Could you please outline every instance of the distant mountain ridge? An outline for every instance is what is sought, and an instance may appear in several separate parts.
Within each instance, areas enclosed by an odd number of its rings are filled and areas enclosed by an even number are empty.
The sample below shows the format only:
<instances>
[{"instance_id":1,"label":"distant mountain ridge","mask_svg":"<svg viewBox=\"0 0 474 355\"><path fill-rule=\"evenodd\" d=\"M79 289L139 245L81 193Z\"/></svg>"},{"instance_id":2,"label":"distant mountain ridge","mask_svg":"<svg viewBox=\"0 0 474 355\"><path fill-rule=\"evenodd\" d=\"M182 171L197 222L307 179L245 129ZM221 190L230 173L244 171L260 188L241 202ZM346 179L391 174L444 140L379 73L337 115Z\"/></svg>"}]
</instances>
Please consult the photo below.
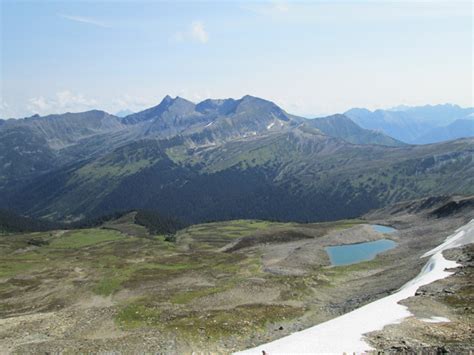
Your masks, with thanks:
<instances>
[{"instance_id":1,"label":"distant mountain ridge","mask_svg":"<svg viewBox=\"0 0 474 355\"><path fill-rule=\"evenodd\" d=\"M457 105L446 104L442 105L431 105L410 107L408 106L397 107L392 109L371 111L366 109L356 108L346 111L345 114L361 127L382 132L398 140L411 144L422 144L431 143L460 138L473 136L472 129L470 126L470 120L474 126L474 108L462 108ZM460 130L452 130L450 135L440 135L439 131L444 129L457 120L463 120L468 130L463 132Z\"/></svg>"},{"instance_id":2,"label":"distant mountain ridge","mask_svg":"<svg viewBox=\"0 0 474 355\"><path fill-rule=\"evenodd\" d=\"M304 124L320 129L324 134L343 139L350 136L361 135L358 139L350 138L358 144L401 145L390 137L383 137L381 133L363 129L347 118L343 120L341 115L326 116L324 125L318 125L312 120L288 114L274 103L257 97L247 95L239 99L207 99L197 104L180 97L172 98L168 95L156 106L122 117L118 117L99 110L43 116L34 116L23 119L5 121L1 131L13 128L30 131L37 136L47 141L50 148L58 150L74 144L81 140L104 134L127 131L133 139L142 138L168 138L178 135L189 136L199 140L199 135L203 135L209 140L224 140L260 134L270 131L286 129ZM318 118L318 122L322 123L324 119Z\"/></svg>"},{"instance_id":3,"label":"distant mountain ridge","mask_svg":"<svg viewBox=\"0 0 474 355\"><path fill-rule=\"evenodd\" d=\"M95 135L119 130L124 127L118 118L103 111L97 110L93 110L80 113L74 113L56 114L45 116L36 116L20 120L9 120L5 128L12 127L18 127L20 128L27 127L35 131L46 140L53 149L59 149L74 143L82 139Z\"/></svg>"},{"instance_id":4,"label":"distant mountain ridge","mask_svg":"<svg viewBox=\"0 0 474 355\"><path fill-rule=\"evenodd\" d=\"M466 119L458 119L446 126L440 127L431 128L429 131L418 137L417 142L421 144L426 144L457 139L459 138L474 137L474 118Z\"/></svg>"},{"instance_id":5,"label":"distant mountain ridge","mask_svg":"<svg viewBox=\"0 0 474 355\"><path fill-rule=\"evenodd\" d=\"M133 111L128 109L123 109L125 110L121 110L115 113L115 116L122 118L132 114L136 112Z\"/></svg>"}]
</instances>

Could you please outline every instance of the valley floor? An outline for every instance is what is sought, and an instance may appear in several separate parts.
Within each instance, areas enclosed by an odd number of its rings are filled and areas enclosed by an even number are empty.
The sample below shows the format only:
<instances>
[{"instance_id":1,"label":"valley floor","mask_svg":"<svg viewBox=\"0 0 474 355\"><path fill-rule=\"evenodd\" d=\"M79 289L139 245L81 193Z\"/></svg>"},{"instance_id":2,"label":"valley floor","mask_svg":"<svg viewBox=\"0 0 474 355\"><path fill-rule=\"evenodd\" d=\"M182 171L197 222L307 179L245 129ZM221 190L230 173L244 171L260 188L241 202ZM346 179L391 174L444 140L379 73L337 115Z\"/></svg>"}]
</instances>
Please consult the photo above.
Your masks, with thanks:
<instances>
[{"instance_id":1,"label":"valley floor","mask_svg":"<svg viewBox=\"0 0 474 355\"><path fill-rule=\"evenodd\" d=\"M280 223L241 220L195 225L177 233L175 237L149 235L143 227L133 224L133 214L97 229L0 236L0 353L51 352L92 352L97 351L187 353L202 351L230 353L272 341L339 316L392 293L417 275L426 261L419 257L442 243L446 236L472 219L474 211L470 210L440 218L428 217L429 207L424 210L379 211L359 220L309 224ZM372 347L384 350L438 347L441 339L447 349L472 349L469 331L472 327L472 249L470 245L445 252L445 257L464 265L452 276L420 289L415 296L402 301L415 316L371 334L367 340ZM323 247L388 238L372 229L368 223L392 225L399 231L389 237L399 245L369 261L346 266L331 267ZM448 318L451 322L433 323L420 321L433 316Z\"/></svg>"}]
</instances>

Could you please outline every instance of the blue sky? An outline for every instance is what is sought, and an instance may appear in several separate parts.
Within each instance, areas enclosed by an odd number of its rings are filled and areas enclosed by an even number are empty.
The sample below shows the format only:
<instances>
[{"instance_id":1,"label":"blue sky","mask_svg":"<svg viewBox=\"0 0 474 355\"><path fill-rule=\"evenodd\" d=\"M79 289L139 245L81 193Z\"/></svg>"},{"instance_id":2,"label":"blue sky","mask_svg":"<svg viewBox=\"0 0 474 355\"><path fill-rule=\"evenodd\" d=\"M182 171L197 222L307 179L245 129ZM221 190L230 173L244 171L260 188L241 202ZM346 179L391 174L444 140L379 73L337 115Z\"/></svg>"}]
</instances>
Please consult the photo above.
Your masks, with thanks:
<instances>
[{"instance_id":1,"label":"blue sky","mask_svg":"<svg viewBox=\"0 0 474 355\"><path fill-rule=\"evenodd\" d=\"M226 1L214 2L192 1L55 1L19 1L1 0L1 86L0 117L14 117L98 108L114 113L124 109L138 110L157 104L166 94L182 96L196 102L208 98L240 97L249 94L272 100L291 113L309 116L341 112L353 107L381 108L403 104L414 105L452 102L464 106L473 106L473 11L471 2L308 1L304 2L282 1L272 2Z\"/></svg>"}]
</instances>

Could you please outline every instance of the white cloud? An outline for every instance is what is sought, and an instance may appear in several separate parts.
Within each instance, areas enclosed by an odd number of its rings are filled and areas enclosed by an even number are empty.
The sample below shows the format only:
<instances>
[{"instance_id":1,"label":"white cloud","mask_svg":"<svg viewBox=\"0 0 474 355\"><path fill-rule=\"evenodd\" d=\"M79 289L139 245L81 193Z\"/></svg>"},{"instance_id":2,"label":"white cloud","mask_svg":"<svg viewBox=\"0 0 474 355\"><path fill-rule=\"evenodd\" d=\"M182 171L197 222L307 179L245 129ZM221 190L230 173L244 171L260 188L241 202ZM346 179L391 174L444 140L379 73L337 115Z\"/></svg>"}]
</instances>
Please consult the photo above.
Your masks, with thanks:
<instances>
[{"instance_id":1,"label":"white cloud","mask_svg":"<svg viewBox=\"0 0 474 355\"><path fill-rule=\"evenodd\" d=\"M171 38L176 42L182 42L188 40L204 44L209 41L209 34L205 28L204 22L198 21L193 21L190 25L188 30L176 32Z\"/></svg>"},{"instance_id":2,"label":"white cloud","mask_svg":"<svg viewBox=\"0 0 474 355\"><path fill-rule=\"evenodd\" d=\"M9 110L9 106L6 101L4 101L1 97L0 99L0 118L8 118Z\"/></svg>"},{"instance_id":3,"label":"white cloud","mask_svg":"<svg viewBox=\"0 0 474 355\"><path fill-rule=\"evenodd\" d=\"M157 97L153 95L147 96L134 96L127 94L126 94L114 99L111 106L109 107L112 112L123 110L130 110L136 112L150 107L158 104L161 99L159 96Z\"/></svg>"},{"instance_id":4,"label":"white cloud","mask_svg":"<svg viewBox=\"0 0 474 355\"><path fill-rule=\"evenodd\" d=\"M51 106L44 97L36 97L38 98L33 98L29 99L29 109L33 112L37 113L40 112L42 113L52 108L51 107Z\"/></svg>"},{"instance_id":5,"label":"white cloud","mask_svg":"<svg viewBox=\"0 0 474 355\"><path fill-rule=\"evenodd\" d=\"M42 96L38 97L30 98L27 105L28 109L31 113L37 113L41 115L55 113L63 113L68 111L75 112L87 110L95 108L97 103L96 100L87 98L83 95L79 93L73 93L67 89L56 93L54 97L46 98Z\"/></svg>"},{"instance_id":6,"label":"white cloud","mask_svg":"<svg viewBox=\"0 0 474 355\"><path fill-rule=\"evenodd\" d=\"M190 33L192 38L199 42L203 43L207 43L209 39L209 35L205 29L203 23L199 21L196 21L191 24L191 31Z\"/></svg>"},{"instance_id":7,"label":"white cloud","mask_svg":"<svg viewBox=\"0 0 474 355\"><path fill-rule=\"evenodd\" d=\"M96 101L93 99L89 99L85 98L82 94L75 94L67 90L63 91L56 93L57 101L60 107L65 107L78 105L87 106L95 105Z\"/></svg>"},{"instance_id":8,"label":"white cloud","mask_svg":"<svg viewBox=\"0 0 474 355\"><path fill-rule=\"evenodd\" d=\"M4 110L8 108L10 106L7 103L7 102L0 98L0 110Z\"/></svg>"},{"instance_id":9,"label":"white cloud","mask_svg":"<svg viewBox=\"0 0 474 355\"><path fill-rule=\"evenodd\" d=\"M79 16L74 16L63 14L58 14L59 17L72 21L92 25L105 28L111 27L107 24L101 21L91 18Z\"/></svg>"}]
</instances>

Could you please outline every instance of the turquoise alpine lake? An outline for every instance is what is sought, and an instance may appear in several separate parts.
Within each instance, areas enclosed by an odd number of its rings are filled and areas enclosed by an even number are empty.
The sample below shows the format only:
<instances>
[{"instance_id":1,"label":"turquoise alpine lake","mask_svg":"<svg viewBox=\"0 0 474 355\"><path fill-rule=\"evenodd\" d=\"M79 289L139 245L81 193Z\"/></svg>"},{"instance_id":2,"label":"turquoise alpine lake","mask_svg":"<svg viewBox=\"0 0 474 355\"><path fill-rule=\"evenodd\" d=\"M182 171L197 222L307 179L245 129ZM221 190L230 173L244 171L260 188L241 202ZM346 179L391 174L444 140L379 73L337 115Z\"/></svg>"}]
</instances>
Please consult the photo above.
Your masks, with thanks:
<instances>
[{"instance_id":1,"label":"turquoise alpine lake","mask_svg":"<svg viewBox=\"0 0 474 355\"><path fill-rule=\"evenodd\" d=\"M392 249L398 244L393 241L385 239L375 241L353 244L326 247L325 249L331 261L331 265L336 266L348 265L358 263L364 261L372 260L379 253Z\"/></svg>"},{"instance_id":2,"label":"turquoise alpine lake","mask_svg":"<svg viewBox=\"0 0 474 355\"><path fill-rule=\"evenodd\" d=\"M396 229L395 229L391 227L380 225L371 225L374 230L381 233L388 234L396 232Z\"/></svg>"}]
</instances>

